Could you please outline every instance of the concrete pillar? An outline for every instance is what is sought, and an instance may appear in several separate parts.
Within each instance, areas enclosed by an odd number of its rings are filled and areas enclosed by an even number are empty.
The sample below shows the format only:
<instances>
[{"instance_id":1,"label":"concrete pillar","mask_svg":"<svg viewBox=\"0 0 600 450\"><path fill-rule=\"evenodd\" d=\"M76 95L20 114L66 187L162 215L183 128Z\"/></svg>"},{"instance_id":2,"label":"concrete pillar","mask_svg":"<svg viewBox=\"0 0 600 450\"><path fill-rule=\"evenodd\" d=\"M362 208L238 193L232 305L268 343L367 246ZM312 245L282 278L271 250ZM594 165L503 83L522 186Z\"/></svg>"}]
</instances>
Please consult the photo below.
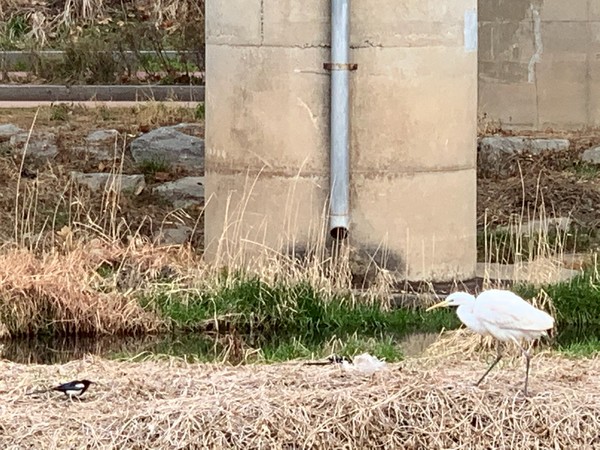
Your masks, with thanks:
<instances>
[{"instance_id":1,"label":"concrete pillar","mask_svg":"<svg viewBox=\"0 0 600 450\"><path fill-rule=\"evenodd\" d=\"M370 255L403 278L441 280L473 276L476 259L475 241L477 69L475 0L440 2L432 0L381 0L374 2L352 1L352 62L358 63L358 70L351 75L351 209L350 244L368 261ZM210 0L206 5L207 25L206 180L207 206L205 219L206 259L223 264L253 255L273 254L311 247L325 236L329 171L329 73L322 68L329 59L329 1L318 0Z\"/></svg>"}]
</instances>

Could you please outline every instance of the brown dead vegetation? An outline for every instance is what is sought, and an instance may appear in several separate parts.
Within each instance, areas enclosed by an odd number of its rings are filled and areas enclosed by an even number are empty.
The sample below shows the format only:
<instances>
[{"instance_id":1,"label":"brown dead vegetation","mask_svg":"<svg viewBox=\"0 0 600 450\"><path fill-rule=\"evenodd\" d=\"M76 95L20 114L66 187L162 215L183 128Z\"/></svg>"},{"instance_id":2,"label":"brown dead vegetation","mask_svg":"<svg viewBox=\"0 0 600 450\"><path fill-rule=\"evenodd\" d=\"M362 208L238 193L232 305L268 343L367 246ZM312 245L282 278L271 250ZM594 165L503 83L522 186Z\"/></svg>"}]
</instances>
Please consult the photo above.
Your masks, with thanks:
<instances>
[{"instance_id":1,"label":"brown dead vegetation","mask_svg":"<svg viewBox=\"0 0 600 450\"><path fill-rule=\"evenodd\" d=\"M149 281L161 274L172 254L166 249L151 251L149 247L137 249L110 246L99 239L87 243L81 243L64 252L57 251L36 253L27 249L6 249L0 253L0 337L20 335L51 333L60 335L145 334L160 331L166 328L162 320L152 313L143 310L138 299L132 295L132 288L139 286L139 280ZM104 278L97 270L104 265L111 268L116 265L114 277Z\"/></svg>"},{"instance_id":2,"label":"brown dead vegetation","mask_svg":"<svg viewBox=\"0 0 600 450\"><path fill-rule=\"evenodd\" d=\"M599 359L575 360L547 356L534 358L532 365L532 397L524 398L518 389L522 366L496 370L480 388L471 385L481 363L472 361L412 360L392 365L372 376L350 373L333 366L308 366L297 363L262 366L189 365L173 359L137 363L108 361L90 358L59 366L25 366L4 362L0 366L4 378L1 392L0 441L1 448L89 449L134 448L142 449L203 448L272 449L291 448L331 449L356 448L422 449L427 448L600 448L600 410ZM70 402L57 392L29 397L26 393L62 382L83 377L96 381L81 401Z\"/></svg>"}]
</instances>

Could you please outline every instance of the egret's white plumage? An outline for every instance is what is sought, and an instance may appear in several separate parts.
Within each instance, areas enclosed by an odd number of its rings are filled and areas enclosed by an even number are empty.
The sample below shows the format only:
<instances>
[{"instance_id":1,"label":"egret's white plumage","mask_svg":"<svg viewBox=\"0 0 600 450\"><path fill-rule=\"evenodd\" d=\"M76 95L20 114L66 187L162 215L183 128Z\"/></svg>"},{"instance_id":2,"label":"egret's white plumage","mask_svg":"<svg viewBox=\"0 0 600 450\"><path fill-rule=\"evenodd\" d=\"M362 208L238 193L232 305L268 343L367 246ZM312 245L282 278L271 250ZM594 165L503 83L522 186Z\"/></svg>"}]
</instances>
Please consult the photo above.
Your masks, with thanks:
<instances>
[{"instance_id":1,"label":"egret's white plumage","mask_svg":"<svg viewBox=\"0 0 600 450\"><path fill-rule=\"evenodd\" d=\"M483 292L476 298L472 295L465 292L458 292L451 294L443 301L427 309L427 311L435 308L447 306L457 306L457 314L462 323L470 329L483 336L491 336L499 341L497 357L490 367L476 384L481 382L501 358L501 351L500 342L512 341L519 345L526 359L526 374L524 391L527 395L527 389L530 357L527 351L521 344L522 340L531 341L543 335L554 326L554 320L549 314L536 308L517 295L507 290L492 289Z\"/></svg>"}]
</instances>

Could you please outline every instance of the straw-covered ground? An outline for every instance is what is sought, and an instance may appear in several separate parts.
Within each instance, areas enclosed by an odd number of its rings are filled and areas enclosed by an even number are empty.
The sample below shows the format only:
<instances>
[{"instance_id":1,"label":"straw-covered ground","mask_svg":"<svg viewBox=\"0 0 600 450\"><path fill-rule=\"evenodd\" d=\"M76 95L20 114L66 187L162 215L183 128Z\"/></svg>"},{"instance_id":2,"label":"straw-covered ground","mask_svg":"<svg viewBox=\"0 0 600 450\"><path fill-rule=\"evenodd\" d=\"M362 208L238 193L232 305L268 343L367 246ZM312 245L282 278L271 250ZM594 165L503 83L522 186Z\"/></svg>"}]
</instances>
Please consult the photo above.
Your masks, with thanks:
<instances>
[{"instance_id":1,"label":"straw-covered ground","mask_svg":"<svg viewBox=\"0 0 600 450\"><path fill-rule=\"evenodd\" d=\"M222 365L187 364L179 360L120 362L90 358L59 366L20 365L7 362L0 363L3 378L0 384L0 445L3 449L26 448L87 448L169 449L176 448L400 448L404 449L465 448L508 449L539 448L600 449L600 359L568 359L541 353L532 362L531 396L526 398L520 393L523 365L515 360L493 373L479 389L471 384L485 367L483 361L461 361L455 358L408 360L400 364L393 364L372 376L346 372L335 366L307 366L300 362L275 365L226 366ZM39 388L82 377L97 381L80 401L71 402L59 393L25 395Z\"/></svg>"}]
</instances>

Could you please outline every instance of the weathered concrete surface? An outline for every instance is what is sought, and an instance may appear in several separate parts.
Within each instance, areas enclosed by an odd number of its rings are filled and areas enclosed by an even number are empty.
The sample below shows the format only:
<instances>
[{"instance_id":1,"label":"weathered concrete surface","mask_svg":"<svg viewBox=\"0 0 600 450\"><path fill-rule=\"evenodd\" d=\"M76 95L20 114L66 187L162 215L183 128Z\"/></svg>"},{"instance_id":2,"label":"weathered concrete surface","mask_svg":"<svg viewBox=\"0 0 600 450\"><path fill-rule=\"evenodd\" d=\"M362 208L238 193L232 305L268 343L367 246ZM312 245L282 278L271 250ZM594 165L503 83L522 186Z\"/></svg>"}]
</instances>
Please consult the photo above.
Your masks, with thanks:
<instances>
[{"instance_id":1,"label":"weathered concrete surface","mask_svg":"<svg viewBox=\"0 0 600 450\"><path fill-rule=\"evenodd\" d=\"M384 0L374 7L366 2L352 2L351 58L360 68L351 74L351 245L366 254L385 253L385 266L402 277L446 279L475 275L475 184L477 89L475 27L465 30L465 16L476 8L475 0L452 1L441 6L438 2ZM246 253L248 259L267 249L272 253L313 246L322 238L329 186L329 74L322 67L329 59L329 2L289 0L275 2L215 0L207 4L206 195L206 259L225 263ZM245 11L243 21L238 11Z\"/></svg>"},{"instance_id":2,"label":"weathered concrete surface","mask_svg":"<svg viewBox=\"0 0 600 450\"><path fill-rule=\"evenodd\" d=\"M520 236L526 236L547 235L551 232L558 232L564 234L568 232L572 223L572 219L568 217L554 217L543 220L532 220L520 223L518 225L504 226L498 227L497 230L506 232Z\"/></svg>"},{"instance_id":3,"label":"weathered concrete surface","mask_svg":"<svg viewBox=\"0 0 600 450\"><path fill-rule=\"evenodd\" d=\"M480 139L481 150L486 152L495 153L517 153L528 152L534 154L540 154L553 151L563 151L568 149L570 143L568 139L554 138L535 138L515 136L490 136Z\"/></svg>"},{"instance_id":4,"label":"weathered concrete surface","mask_svg":"<svg viewBox=\"0 0 600 450\"><path fill-rule=\"evenodd\" d=\"M541 129L552 127L560 129L569 129L600 125L600 76L598 76L600 48L597 36L600 30L599 17L600 4L596 1L576 0L569 1L553 0L526 2L519 0L507 0L501 1L479 0L479 115L489 121L502 123L504 127L514 128Z\"/></svg>"},{"instance_id":5,"label":"weathered concrete surface","mask_svg":"<svg viewBox=\"0 0 600 450\"><path fill-rule=\"evenodd\" d=\"M542 258L538 258L534 261L518 263L518 264L477 263L477 276L485 279L498 280L511 280L520 283L524 283L536 285L542 285L550 283L566 282L578 275L582 274L581 270L577 270L566 267L556 261Z\"/></svg>"}]
</instances>

